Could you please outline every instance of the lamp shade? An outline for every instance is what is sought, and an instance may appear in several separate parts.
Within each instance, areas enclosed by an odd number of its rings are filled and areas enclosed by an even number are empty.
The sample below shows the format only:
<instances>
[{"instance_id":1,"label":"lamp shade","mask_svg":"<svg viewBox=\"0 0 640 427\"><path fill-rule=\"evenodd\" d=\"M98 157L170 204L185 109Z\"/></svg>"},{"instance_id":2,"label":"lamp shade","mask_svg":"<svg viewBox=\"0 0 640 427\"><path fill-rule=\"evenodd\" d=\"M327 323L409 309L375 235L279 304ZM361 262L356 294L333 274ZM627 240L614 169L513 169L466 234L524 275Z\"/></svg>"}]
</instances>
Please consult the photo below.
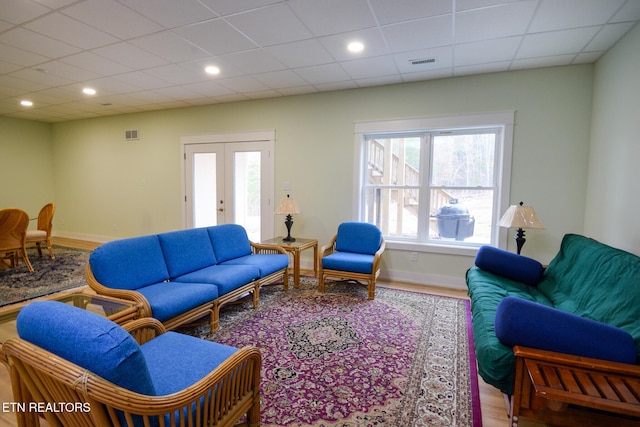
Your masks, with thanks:
<instances>
[{"instance_id":1,"label":"lamp shade","mask_svg":"<svg viewBox=\"0 0 640 427\"><path fill-rule=\"evenodd\" d=\"M287 197L282 199L279 204L279 205L274 213L280 215L299 214L300 210L295 200L291 198L288 194Z\"/></svg>"},{"instance_id":2,"label":"lamp shade","mask_svg":"<svg viewBox=\"0 0 640 427\"><path fill-rule=\"evenodd\" d=\"M524 206L522 201L519 205L511 205L504 214L499 222L499 226L510 228L533 228L544 229L545 227L538 217L533 207L531 206Z\"/></svg>"}]
</instances>

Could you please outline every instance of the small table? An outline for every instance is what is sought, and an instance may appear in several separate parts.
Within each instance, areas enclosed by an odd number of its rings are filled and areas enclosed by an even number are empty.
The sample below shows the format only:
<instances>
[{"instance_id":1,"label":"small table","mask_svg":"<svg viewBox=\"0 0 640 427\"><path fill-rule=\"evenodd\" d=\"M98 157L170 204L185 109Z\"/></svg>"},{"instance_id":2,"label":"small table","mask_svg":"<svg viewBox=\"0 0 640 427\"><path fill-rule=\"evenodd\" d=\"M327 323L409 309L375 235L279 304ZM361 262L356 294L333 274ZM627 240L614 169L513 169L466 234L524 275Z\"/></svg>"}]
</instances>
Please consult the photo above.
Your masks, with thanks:
<instances>
[{"instance_id":1,"label":"small table","mask_svg":"<svg viewBox=\"0 0 640 427\"><path fill-rule=\"evenodd\" d=\"M300 281L300 253L306 249L313 248L314 253L313 257L314 267L314 276L317 276L318 260L318 240L316 239L300 238L296 237L294 242L284 241L282 235L274 238L263 241L260 243L267 244L274 244L279 246L293 255L294 279L294 287L299 289Z\"/></svg>"},{"instance_id":2,"label":"small table","mask_svg":"<svg viewBox=\"0 0 640 427\"><path fill-rule=\"evenodd\" d=\"M91 294L75 290L65 292L57 293L51 296L38 299L41 300L51 300L58 301L73 305L90 311L106 317L120 325L127 323L140 317L141 307L139 303L106 296ZM22 303L16 304L0 309L0 361L6 364L6 359L2 349L2 343L13 337L17 337L16 322L18 314L23 307L32 301L27 301Z\"/></svg>"}]
</instances>

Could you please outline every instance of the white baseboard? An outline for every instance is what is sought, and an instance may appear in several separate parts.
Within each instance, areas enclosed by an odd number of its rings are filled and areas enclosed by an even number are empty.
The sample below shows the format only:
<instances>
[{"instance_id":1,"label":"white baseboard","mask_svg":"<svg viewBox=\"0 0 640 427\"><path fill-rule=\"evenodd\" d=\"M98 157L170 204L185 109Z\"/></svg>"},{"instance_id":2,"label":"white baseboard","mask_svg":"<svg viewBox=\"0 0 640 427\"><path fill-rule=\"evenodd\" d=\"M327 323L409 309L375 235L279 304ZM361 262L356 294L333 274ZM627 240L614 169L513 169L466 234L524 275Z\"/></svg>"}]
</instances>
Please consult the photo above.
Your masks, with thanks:
<instances>
[{"instance_id":1,"label":"white baseboard","mask_svg":"<svg viewBox=\"0 0 640 427\"><path fill-rule=\"evenodd\" d=\"M464 277L456 277L424 274L402 271L382 270L378 279L382 281L408 283L413 284L434 286L458 290L467 290L466 282ZM313 267L313 261L310 259L303 259L301 261L301 269L312 271Z\"/></svg>"}]
</instances>

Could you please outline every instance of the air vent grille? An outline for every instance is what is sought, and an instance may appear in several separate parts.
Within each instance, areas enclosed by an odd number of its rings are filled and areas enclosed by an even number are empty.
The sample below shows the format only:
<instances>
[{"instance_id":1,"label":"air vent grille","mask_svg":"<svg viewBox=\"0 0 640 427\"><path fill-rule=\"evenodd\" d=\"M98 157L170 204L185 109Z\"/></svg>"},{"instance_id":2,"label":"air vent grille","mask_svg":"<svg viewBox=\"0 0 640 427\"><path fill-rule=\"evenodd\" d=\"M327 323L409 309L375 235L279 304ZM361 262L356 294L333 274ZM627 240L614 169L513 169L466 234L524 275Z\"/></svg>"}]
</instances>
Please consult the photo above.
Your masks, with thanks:
<instances>
[{"instance_id":1,"label":"air vent grille","mask_svg":"<svg viewBox=\"0 0 640 427\"><path fill-rule=\"evenodd\" d=\"M139 140L139 131L137 130L126 130L125 133L125 139L126 141Z\"/></svg>"},{"instance_id":2,"label":"air vent grille","mask_svg":"<svg viewBox=\"0 0 640 427\"><path fill-rule=\"evenodd\" d=\"M423 58L419 59L413 59L409 61L412 65L418 65L431 64L436 62L436 58Z\"/></svg>"}]
</instances>

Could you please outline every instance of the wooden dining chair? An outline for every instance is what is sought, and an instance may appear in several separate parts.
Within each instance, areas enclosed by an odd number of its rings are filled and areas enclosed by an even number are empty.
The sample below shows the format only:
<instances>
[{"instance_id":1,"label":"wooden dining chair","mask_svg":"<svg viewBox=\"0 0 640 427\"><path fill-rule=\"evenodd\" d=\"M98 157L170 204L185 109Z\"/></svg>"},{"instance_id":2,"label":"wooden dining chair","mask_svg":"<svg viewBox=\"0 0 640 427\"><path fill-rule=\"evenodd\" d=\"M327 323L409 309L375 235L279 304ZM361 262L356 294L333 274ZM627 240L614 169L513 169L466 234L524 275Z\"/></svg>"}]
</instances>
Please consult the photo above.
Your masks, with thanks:
<instances>
[{"instance_id":1,"label":"wooden dining chair","mask_svg":"<svg viewBox=\"0 0 640 427\"><path fill-rule=\"evenodd\" d=\"M48 203L40 210L37 221L37 230L28 230L26 236L26 244L35 243L37 249L40 257L42 257L42 243L46 244L51 259L56 259L52 249L51 237L52 227L52 222L55 210L55 203Z\"/></svg>"},{"instance_id":2,"label":"wooden dining chair","mask_svg":"<svg viewBox=\"0 0 640 427\"><path fill-rule=\"evenodd\" d=\"M27 254L26 247L26 235L29 223L29 218L26 212L19 209L10 208L0 210L0 259L10 261L12 267L16 267L22 259L30 272L34 271Z\"/></svg>"}]
</instances>

